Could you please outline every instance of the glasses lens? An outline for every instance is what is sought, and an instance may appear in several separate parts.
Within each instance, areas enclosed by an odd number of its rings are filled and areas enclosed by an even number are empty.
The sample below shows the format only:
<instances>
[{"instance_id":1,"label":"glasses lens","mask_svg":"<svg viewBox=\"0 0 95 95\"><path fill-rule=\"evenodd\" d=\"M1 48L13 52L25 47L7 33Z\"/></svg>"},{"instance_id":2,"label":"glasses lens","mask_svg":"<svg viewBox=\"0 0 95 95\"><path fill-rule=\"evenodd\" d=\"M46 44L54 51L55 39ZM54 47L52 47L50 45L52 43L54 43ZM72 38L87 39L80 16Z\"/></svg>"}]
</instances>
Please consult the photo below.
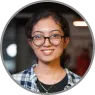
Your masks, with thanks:
<instances>
[{"instance_id":1,"label":"glasses lens","mask_svg":"<svg viewBox=\"0 0 95 95\"><path fill-rule=\"evenodd\" d=\"M58 34L53 34L50 38L50 42L54 45L58 45L61 41L61 36Z\"/></svg>"},{"instance_id":2,"label":"glasses lens","mask_svg":"<svg viewBox=\"0 0 95 95\"><path fill-rule=\"evenodd\" d=\"M44 37L41 35L36 35L33 37L33 41L35 45L40 46L44 43Z\"/></svg>"}]
</instances>

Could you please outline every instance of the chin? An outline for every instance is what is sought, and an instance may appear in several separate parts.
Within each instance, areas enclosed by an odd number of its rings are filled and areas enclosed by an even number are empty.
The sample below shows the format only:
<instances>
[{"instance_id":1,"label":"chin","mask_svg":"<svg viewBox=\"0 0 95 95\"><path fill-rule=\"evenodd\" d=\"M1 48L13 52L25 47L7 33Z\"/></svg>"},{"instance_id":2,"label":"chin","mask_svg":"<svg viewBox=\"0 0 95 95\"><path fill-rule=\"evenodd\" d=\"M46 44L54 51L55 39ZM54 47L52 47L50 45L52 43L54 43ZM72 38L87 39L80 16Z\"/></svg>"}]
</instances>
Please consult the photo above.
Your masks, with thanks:
<instances>
[{"instance_id":1,"label":"chin","mask_svg":"<svg viewBox=\"0 0 95 95\"><path fill-rule=\"evenodd\" d=\"M55 58L44 57L39 59L41 60L41 61L45 63L49 63L57 59Z\"/></svg>"}]
</instances>

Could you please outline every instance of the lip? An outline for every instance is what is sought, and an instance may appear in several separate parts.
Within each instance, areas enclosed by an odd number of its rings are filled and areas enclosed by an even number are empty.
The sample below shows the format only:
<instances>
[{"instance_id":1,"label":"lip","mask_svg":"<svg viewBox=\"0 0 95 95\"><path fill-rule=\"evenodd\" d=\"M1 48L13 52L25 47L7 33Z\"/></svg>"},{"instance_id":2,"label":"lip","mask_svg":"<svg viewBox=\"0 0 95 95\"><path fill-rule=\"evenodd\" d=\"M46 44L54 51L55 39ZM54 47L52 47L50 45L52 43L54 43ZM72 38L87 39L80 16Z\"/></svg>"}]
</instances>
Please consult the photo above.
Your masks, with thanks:
<instances>
[{"instance_id":1,"label":"lip","mask_svg":"<svg viewBox=\"0 0 95 95\"><path fill-rule=\"evenodd\" d=\"M46 48L48 49L41 49L41 51L48 50L53 50L55 49L50 49Z\"/></svg>"},{"instance_id":2,"label":"lip","mask_svg":"<svg viewBox=\"0 0 95 95\"><path fill-rule=\"evenodd\" d=\"M54 51L54 49L44 49L42 50L41 50L43 54L47 56L52 54Z\"/></svg>"}]
</instances>

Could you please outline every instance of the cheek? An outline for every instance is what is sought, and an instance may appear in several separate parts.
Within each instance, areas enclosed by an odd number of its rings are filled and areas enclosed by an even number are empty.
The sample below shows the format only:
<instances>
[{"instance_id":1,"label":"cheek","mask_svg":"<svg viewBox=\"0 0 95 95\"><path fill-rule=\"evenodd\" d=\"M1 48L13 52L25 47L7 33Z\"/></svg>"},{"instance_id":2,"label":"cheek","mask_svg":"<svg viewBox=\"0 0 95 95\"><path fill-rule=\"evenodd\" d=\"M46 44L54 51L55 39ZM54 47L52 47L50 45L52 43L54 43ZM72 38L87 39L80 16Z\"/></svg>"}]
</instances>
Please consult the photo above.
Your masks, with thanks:
<instances>
[{"instance_id":1,"label":"cheek","mask_svg":"<svg viewBox=\"0 0 95 95\"><path fill-rule=\"evenodd\" d=\"M39 53L39 48L37 47L32 43L31 42L31 47L36 55L36 57Z\"/></svg>"},{"instance_id":2,"label":"cheek","mask_svg":"<svg viewBox=\"0 0 95 95\"><path fill-rule=\"evenodd\" d=\"M64 49L61 45L60 47L56 47L56 51L54 52L56 52L56 56L59 56L59 58L62 54L64 50Z\"/></svg>"},{"instance_id":3,"label":"cheek","mask_svg":"<svg viewBox=\"0 0 95 95\"><path fill-rule=\"evenodd\" d=\"M61 43L60 44L57 48L56 46L56 50L57 54L59 54L61 56L64 50L64 43L63 42Z\"/></svg>"},{"instance_id":4,"label":"cheek","mask_svg":"<svg viewBox=\"0 0 95 95\"><path fill-rule=\"evenodd\" d=\"M40 51L38 47L34 46L32 48L36 55L36 56L39 55Z\"/></svg>"}]
</instances>

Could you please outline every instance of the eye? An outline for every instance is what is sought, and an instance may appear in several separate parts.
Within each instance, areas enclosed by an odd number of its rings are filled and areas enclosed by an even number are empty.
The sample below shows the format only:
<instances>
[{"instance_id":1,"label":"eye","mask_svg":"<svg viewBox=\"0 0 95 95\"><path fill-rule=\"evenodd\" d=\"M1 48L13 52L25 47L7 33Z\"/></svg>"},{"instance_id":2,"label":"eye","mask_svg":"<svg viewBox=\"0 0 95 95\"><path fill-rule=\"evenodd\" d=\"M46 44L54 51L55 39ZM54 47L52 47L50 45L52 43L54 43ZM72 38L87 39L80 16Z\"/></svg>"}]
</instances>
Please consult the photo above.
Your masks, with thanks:
<instances>
[{"instance_id":1,"label":"eye","mask_svg":"<svg viewBox=\"0 0 95 95\"><path fill-rule=\"evenodd\" d=\"M41 35L35 35L34 37L33 35L33 40L38 40L43 39L43 36Z\"/></svg>"},{"instance_id":2,"label":"eye","mask_svg":"<svg viewBox=\"0 0 95 95\"><path fill-rule=\"evenodd\" d=\"M60 38L61 36L58 34L55 34L51 35L52 40L53 38L56 39Z\"/></svg>"}]
</instances>

